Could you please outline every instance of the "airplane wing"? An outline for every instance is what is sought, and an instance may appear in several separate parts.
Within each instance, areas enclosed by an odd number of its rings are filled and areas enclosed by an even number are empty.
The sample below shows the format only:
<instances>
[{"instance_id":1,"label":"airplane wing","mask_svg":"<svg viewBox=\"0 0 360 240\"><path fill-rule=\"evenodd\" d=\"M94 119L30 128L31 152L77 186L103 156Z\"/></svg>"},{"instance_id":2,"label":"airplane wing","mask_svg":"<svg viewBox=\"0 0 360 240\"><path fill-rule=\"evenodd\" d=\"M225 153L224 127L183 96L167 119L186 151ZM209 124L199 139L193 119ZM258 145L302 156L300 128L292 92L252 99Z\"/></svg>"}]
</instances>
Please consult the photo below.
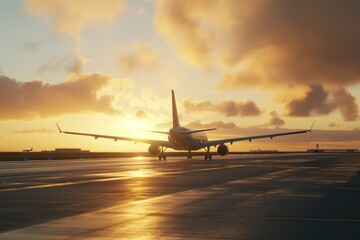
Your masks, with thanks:
<instances>
[{"instance_id":1,"label":"airplane wing","mask_svg":"<svg viewBox=\"0 0 360 240\"><path fill-rule=\"evenodd\" d=\"M217 140L211 140L206 142L202 142L202 147L208 147L215 146L223 144L228 143L232 144L233 142L242 141L250 141L250 142L254 139L269 138L271 139L278 136L283 136L287 135L300 134L310 132L312 131L313 123L310 129L306 130L293 131L289 132L285 132L273 134L260 135L244 137L234 138L225 139Z\"/></svg>"},{"instance_id":2,"label":"airplane wing","mask_svg":"<svg viewBox=\"0 0 360 240\"><path fill-rule=\"evenodd\" d=\"M168 148L173 148L172 144L170 142L166 141L158 140L144 139L138 138L124 137L118 136L102 135L89 133L73 132L69 131L65 131L61 130L57 123L56 124L60 133L70 134L77 135L94 137L95 139L100 138L112 139L112 140L116 141L118 140L131 141L135 143L139 143L137 142L151 144Z\"/></svg>"}]
</instances>

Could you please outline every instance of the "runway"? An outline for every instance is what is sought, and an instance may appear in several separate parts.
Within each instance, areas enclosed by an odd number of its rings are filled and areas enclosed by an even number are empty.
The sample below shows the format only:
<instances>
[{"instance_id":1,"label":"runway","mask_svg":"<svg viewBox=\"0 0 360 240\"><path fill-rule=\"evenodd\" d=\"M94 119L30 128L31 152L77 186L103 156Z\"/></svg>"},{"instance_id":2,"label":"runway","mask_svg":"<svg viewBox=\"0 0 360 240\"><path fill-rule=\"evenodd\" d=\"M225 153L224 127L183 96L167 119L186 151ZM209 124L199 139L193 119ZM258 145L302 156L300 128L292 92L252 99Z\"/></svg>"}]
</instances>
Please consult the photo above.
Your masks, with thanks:
<instances>
[{"instance_id":1,"label":"runway","mask_svg":"<svg viewBox=\"0 0 360 240\"><path fill-rule=\"evenodd\" d=\"M165 161L159 161L155 158L145 157L106 159L88 159L21 161L0 161L1 186L0 191L0 239L360 239L360 153L327 153L305 154L265 154L214 156L212 161L204 161L201 156L188 160L183 157L170 157Z\"/></svg>"}]
</instances>

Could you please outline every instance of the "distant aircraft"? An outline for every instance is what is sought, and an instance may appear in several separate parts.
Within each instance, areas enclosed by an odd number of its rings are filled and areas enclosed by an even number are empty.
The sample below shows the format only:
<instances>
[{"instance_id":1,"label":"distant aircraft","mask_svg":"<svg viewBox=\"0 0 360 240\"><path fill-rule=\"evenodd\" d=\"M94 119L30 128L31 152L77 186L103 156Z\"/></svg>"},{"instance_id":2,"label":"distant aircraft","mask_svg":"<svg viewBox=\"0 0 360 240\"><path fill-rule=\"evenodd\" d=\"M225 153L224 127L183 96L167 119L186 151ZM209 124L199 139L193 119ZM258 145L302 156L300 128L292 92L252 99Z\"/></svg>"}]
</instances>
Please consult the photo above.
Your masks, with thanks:
<instances>
[{"instance_id":1,"label":"distant aircraft","mask_svg":"<svg viewBox=\"0 0 360 240\"><path fill-rule=\"evenodd\" d=\"M33 146L31 149L26 149L22 151L24 152L31 152L33 150Z\"/></svg>"},{"instance_id":2,"label":"distant aircraft","mask_svg":"<svg viewBox=\"0 0 360 240\"><path fill-rule=\"evenodd\" d=\"M176 150L184 150L188 151L187 159L192 159L191 151L195 151L203 148L206 151L205 160L211 160L212 156L210 153L210 147L217 147L217 153L222 156L223 156L229 153L229 148L225 143L233 144L233 142L249 140L250 142L254 139L267 138L271 139L277 136L281 136L311 132L313 125L307 130L294 131L290 132L285 132L274 134L261 135L245 137L232 138L217 140L208 140L205 131L215 130L215 128L196 130L183 127L180 125L178 116L174 92L172 89L172 111L173 127L168 132L158 131L148 131L153 133L166 134L168 137L168 141L145 139L127 137L103 135L89 133L73 132L61 130L58 124L56 124L60 134L61 133L88 136L94 137L95 139L100 138L114 139L114 141L120 140L145 143L150 144L148 151L152 156L158 156L160 160L166 160L165 150L169 148Z\"/></svg>"}]
</instances>

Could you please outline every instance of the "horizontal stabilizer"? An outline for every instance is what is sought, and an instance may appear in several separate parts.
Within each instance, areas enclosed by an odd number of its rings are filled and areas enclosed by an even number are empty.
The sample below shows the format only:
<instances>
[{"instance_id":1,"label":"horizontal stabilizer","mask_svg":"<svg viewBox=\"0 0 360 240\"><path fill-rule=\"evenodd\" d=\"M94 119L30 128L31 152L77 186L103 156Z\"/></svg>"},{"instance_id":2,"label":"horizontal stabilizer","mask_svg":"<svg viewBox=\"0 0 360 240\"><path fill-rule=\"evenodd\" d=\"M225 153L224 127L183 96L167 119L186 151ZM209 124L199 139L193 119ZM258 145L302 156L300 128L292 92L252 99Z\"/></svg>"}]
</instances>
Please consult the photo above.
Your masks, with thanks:
<instances>
[{"instance_id":1,"label":"horizontal stabilizer","mask_svg":"<svg viewBox=\"0 0 360 240\"><path fill-rule=\"evenodd\" d=\"M190 134L194 133L207 131L216 130L216 128L211 128L207 129L195 130L190 131L182 132L182 134Z\"/></svg>"},{"instance_id":2,"label":"horizontal stabilizer","mask_svg":"<svg viewBox=\"0 0 360 240\"><path fill-rule=\"evenodd\" d=\"M140 128L140 131L149 132L163 134L169 134L169 132L160 131L152 130L141 130Z\"/></svg>"}]
</instances>

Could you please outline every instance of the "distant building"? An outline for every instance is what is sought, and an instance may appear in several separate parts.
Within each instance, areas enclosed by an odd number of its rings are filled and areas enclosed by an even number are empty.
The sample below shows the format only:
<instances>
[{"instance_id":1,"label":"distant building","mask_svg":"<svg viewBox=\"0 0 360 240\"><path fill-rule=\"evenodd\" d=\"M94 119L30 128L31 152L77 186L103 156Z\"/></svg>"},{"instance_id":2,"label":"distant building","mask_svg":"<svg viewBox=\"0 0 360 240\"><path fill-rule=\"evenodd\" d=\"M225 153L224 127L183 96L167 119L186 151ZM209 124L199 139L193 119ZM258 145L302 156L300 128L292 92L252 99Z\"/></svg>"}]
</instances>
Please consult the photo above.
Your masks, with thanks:
<instances>
[{"instance_id":1,"label":"distant building","mask_svg":"<svg viewBox=\"0 0 360 240\"><path fill-rule=\"evenodd\" d=\"M89 150L83 150L80 148L55 148L54 152L53 150L44 150L41 152L47 152L64 153L88 153L91 151Z\"/></svg>"},{"instance_id":2,"label":"distant building","mask_svg":"<svg viewBox=\"0 0 360 240\"><path fill-rule=\"evenodd\" d=\"M318 149L307 149L307 152L359 152L359 149L320 149L316 148Z\"/></svg>"},{"instance_id":3,"label":"distant building","mask_svg":"<svg viewBox=\"0 0 360 240\"><path fill-rule=\"evenodd\" d=\"M277 150L263 150L257 149L259 150L251 150L248 152L257 153L276 153L279 151Z\"/></svg>"}]
</instances>

